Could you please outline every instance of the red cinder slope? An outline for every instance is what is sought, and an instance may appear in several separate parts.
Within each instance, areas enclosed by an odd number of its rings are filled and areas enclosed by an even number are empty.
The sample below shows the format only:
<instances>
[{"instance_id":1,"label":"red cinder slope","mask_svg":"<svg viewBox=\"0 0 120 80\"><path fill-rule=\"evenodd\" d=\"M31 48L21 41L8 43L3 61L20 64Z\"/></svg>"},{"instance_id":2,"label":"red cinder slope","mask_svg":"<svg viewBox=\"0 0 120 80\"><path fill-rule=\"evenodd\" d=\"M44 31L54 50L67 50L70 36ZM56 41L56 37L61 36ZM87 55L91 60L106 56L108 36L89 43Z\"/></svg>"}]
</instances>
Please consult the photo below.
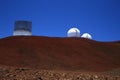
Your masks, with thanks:
<instances>
[{"instance_id":1,"label":"red cinder slope","mask_svg":"<svg viewBox=\"0 0 120 80\"><path fill-rule=\"evenodd\" d=\"M26 67L43 69L56 70L78 70L97 71L105 71L120 68L120 43L114 42L99 42L87 39L79 38L54 38L46 37L28 36L16 36L12 37L8 37L3 39L0 39L0 64L3 65L9 66Z\"/></svg>"}]
</instances>

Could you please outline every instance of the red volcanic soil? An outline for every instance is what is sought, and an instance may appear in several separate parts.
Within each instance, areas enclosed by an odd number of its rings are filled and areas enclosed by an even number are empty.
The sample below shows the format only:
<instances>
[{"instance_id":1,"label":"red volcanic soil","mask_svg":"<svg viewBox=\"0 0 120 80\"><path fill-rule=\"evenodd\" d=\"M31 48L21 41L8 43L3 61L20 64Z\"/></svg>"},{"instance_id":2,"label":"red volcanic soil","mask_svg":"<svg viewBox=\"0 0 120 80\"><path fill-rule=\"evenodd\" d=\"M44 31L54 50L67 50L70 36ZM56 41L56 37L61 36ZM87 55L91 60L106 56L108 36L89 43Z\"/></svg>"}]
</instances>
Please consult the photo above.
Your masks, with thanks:
<instances>
[{"instance_id":1,"label":"red volcanic soil","mask_svg":"<svg viewBox=\"0 0 120 80\"><path fill-rule=\"evenodd\" d=\"M39 69L54 70L72 70L99 71L106 71L114 69L120 68L120 43L118 42L99 42L87 39L81 38L56 38L46 37L28 36L12 36L14 37L9 37L1 39L0 40L0 65L10 66L25 67L35 68Z\"/></svg>"}]
</instances>

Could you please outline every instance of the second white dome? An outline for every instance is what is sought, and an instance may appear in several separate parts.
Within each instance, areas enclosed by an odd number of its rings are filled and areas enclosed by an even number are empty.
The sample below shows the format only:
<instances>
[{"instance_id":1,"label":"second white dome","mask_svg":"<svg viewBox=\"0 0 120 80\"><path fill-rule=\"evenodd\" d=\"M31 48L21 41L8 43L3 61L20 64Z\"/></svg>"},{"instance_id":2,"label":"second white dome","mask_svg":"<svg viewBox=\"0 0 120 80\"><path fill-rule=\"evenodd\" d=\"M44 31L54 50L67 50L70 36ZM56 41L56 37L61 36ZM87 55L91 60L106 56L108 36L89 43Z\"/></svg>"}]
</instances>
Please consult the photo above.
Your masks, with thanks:
<instances>
[{"instance_id":1,"label":"second white dome","mask_svg":"<svg viewBox=\"0 0 120 80\"><path fill-rule=\"evenodd\" d=\"M88 33L84 33L81 37L83 38L92 39L92 36Z\"/></svg>"}]
</instances>

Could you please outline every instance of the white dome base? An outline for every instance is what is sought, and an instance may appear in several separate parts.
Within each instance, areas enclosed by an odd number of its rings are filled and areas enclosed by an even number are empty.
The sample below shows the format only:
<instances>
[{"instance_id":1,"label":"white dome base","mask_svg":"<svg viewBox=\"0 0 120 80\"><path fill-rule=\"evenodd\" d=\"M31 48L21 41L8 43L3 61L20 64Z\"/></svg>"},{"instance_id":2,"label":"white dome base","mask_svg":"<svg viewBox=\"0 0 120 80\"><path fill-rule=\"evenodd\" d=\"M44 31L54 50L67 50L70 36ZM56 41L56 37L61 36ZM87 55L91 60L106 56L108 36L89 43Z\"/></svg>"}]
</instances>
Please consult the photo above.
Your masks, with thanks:
<instances>
[{"instance_id":1,"label":"white dome base","mask_svg":"<svg viewBox=\"0 0 120 80\"><path fill-rule=\"evenodd\" d=\"M13 32L13 36L31 36L33 34L31 32L22 30L17 30Z\"/></svg>"}]
</instances>

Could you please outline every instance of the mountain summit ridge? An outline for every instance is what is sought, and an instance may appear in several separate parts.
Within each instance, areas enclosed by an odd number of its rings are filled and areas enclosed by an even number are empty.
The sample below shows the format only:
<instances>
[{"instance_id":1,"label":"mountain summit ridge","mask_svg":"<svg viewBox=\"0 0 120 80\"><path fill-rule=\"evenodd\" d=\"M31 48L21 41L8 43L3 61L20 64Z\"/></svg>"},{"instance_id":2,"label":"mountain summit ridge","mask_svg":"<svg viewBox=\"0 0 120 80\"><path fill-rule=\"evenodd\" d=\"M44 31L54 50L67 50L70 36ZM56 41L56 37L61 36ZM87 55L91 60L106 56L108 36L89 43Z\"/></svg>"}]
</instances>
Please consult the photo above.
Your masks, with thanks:
<instances>
[{"instance_id":1,"label":"mountain summit ridge","mask_svg":"<svg viewBox=\"0 0 120 80\"><path fill-rule=\"evenodd\" d=\"M119 41L117 42L100 42L92 40L81 38L63 38L39 36L11 36L13 37L9 37L1 39L0 40L0 65L14 66L19 67L26 67L42 69L53 70L73 70L80 71L78 70L89 71L107 71L115 69L120 68L120 46Z\"/></svg>"}]
</instances>

